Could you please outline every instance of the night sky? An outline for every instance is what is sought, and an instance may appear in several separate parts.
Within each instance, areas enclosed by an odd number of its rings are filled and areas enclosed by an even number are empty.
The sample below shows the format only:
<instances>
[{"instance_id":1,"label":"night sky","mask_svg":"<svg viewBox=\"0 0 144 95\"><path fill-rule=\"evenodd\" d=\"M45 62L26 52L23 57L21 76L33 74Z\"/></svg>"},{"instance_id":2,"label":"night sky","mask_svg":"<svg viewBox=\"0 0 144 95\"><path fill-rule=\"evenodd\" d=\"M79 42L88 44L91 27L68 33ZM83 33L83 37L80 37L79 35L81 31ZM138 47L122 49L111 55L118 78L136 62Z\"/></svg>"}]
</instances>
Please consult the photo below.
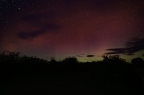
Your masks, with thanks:
<instances>
[{"instance_id":1,"label":"night sky","mask_svg":"<svg viewBox=\"0 0 144 95\"><path fill-rule=\"evenodd\" d=\"M62 59L66 57L73 56L77 57L81 61L86 61L101 60L101 56L104 54L117 54L128 61L136 57L144 57L144 0L0 0L0 53L6 50L11 51L19 51L22 55L35 56L46 59L50 58L52 56L56 57L56 59Z\"/></svg>"}]
</instances>

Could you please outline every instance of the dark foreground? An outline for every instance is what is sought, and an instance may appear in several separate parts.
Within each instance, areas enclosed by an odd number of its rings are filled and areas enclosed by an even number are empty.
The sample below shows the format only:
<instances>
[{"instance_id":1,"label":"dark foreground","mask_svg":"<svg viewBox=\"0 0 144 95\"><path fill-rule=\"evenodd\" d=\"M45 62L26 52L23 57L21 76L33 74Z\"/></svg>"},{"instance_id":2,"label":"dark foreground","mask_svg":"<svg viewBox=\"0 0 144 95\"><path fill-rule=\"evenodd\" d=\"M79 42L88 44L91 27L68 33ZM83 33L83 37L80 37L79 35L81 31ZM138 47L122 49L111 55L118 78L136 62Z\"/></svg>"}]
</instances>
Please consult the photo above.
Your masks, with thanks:
<instances>
[{"instance_id":1,"label":"dark foreground","mask_svg":"<svg viewBox=\"0 0 144 95\"><path fill-rule=\"evenodd\" d=\"M17 95L56 95L60 94L65 95L83 94L92 95L144 95L143 67L136 67L132 65L128 64L120 64L103 62L83 63L84 64L76 63L67 64L69 63L50 62L49 64L47 63L37 63L39 64L31 63L20 63L22 64L18 63L13 64L9 63L1 64L0 71L0 84L1 88L0 95L12 95L10 94Z\"/></svg>"}]
</instances>

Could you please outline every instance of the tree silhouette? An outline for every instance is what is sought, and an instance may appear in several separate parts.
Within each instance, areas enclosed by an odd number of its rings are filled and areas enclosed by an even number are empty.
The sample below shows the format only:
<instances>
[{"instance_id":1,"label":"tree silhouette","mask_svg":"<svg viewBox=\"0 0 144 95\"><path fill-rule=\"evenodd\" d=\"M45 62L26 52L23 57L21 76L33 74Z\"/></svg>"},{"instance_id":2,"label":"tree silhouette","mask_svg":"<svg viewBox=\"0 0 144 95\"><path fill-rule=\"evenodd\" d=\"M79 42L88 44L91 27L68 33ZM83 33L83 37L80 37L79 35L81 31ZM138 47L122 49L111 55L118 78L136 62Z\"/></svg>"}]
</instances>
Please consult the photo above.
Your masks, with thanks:
<instances>
[{"instance_id":1,"label":"tree silhouette","mask_svg":"<svg viewBox=\"0 0 144 95\"><path fill-rule=\"evenodd\" d=\"M78 63L78 62L77 58L73 57L67 57L69 58L65 58L62 62L66 63L70 63L68 64L73 63Z\"/></svg>"},{"instance_id":2,"label":"tree silhouette","mask_svg":"<svg viewBox=\"0 0 144 95\"><path fill-rule=\"evenodd\" d=\"M11 89L14 90L18 91L19 89L20 88L15 88L18 84L23 84L27 83L28 84L34 81L37 82L34 84L40 84L37 86L32 86L35 87L39 87L41 90L41 84L45 85L44 88L50 88L50 90L48 91L55 90L63 90L60 88L66 88L70 91L74 91L73 88L68 88L71 87L77 87L78 84L81 87L85 86L87 90L87 87L93 89L97 88L99 89L95 91L96 95L98 90L104 90L108 92L108 93L112 93L111 95L116 95L111 92L120 92L118 91L124 92L128 95L131 93L131 95L144 95L142 94L137 94L139 93L143 93L143 88L142 88L144 85L141 76L143 76L144 75L144 71L142 65L141 69L138 73L137 70L140 69L138 66L143 63L143 61L141 58L137 58L133 59L131 64L126 64L125 60L121 58L117 55L113 56L109 55L103 55L103 60L99 62L88 62L82 63L78 62L77 58L73 57L69 57L64 59L64 60L58 62L54 57L51 57L51 60L49 61L44 60L36 57L22 56L19 55L19 52L10 52L6 51L0 54L0 71L1 79L0 84L6 88L3 89L9 92L9 90L7 87L13 88ZM28 87L23 87L24 90L27 90ZM131 65L133 64L139 65L137 66L133 66ZM80 87L81 91L84 89ZM124 95L122 94L117 94L120 95ZM6 87L5 83L7 83ZM22 87L21 85L19 86Z\"/></svg>"},{"instance_id":3,"label":"tree silhouette","mask_svg":"<svg viewBox=\"0 0 144 95\"><path fill-rule=\"evenodd\" d=\"M62 60L62 63L64 63L66 67L66 70L70 72L73 71L76 66L78 62L77 58L73 57L67 57L69 58L64 58L66 59Z\"/></svg>"},{"instance_id":4,"label":"tree silhouette","mask_svg":"<svg viewBox=\"0 0 144 95\"><path fill-rule=\"evenodd\" d=\"M110 62L115 63L113 62L120 63L125 63L126 62L125 59L120 58L120 56L118 55L103 55L102 58L103 56L103 61L106 62Z\"/></svg>"}]
</instances>

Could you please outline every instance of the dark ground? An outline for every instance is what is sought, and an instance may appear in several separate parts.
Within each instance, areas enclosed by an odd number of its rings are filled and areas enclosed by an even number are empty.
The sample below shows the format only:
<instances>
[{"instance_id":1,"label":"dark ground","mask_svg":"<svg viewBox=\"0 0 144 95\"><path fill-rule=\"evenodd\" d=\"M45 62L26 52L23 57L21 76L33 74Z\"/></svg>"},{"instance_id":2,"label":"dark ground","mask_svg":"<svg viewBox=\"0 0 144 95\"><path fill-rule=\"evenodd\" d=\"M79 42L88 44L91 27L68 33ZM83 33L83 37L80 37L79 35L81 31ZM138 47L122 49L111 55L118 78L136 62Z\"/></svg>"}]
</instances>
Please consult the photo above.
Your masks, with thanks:
<instances>
[{"instance_id":1,"label":"dark ground","mask_svg":"<svg viewBox=\"0 0 144 95\"><path fill-rule=\"evenodd\" d=\"M59 63L52 63L50 64L42 64L44 65L35 64L29 65L25 64L18 64L12 65L14 64L9 64L1 66L1 82L0 80L1 88L0 95L11 95L9 94L18 95L49 95L56 94L71 95L77 94L98 95L144 95L144 85L141 73L140 73L136 70L143 70L143 67L135 67L129 64L117 65L106 63L94 63L72 64L68 64L70 65Z\"/></svg>"}]
</instances>

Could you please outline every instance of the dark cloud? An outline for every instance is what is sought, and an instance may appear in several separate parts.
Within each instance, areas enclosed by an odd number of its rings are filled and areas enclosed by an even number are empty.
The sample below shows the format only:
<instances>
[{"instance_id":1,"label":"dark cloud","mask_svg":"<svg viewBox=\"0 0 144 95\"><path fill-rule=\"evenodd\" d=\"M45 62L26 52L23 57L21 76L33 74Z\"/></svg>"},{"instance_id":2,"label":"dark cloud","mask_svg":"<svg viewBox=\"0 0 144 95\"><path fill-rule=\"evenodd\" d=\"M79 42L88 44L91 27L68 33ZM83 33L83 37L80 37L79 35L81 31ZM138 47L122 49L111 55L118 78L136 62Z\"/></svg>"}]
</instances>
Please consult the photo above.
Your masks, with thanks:
<instances>
[{"instance_id":1,"label":"dark cloud","mask_svg":"<svg viewBox=\"0 0 144 95\"><path fill-rule=\"evenodd\" d=\"M44 25L40 27L43 27L39 30L35 31L26 31L17 33L17 36L22 39L25 39L34 38L43 34L47 32L51 32L52 33L56 32L56 30L60 29L60 26L53 24L47 23L49 24L44 24Z\"/></svg>"},{"instance_id":2,"label":"dark cloud","mask_svg":"<svg viewBox=\"0 0 144 95\"><path fill-rule=\"evenodd\" d=\"M45 31L39 30L38 31L26 32L21 32L17 33L18 37L22 39L25 39L34 38L44 33L45 33Z\"/></svg>"},{"instance_id":3,"label":"dark cloud","mask_svg":"<svg viewBox=\"0 0 144 95\"><path fill-rule=\"evenodd\" d=\"M87 55L87 57L94 57L96 55Z\"/></svg>"},{"instance_id":4,"label":"dark cloud","mask_svg":"<svg viewBox=\"0 0 144 95\"><path fill-rule=\"evenodd\" d=\"M30 31L30 30L17 33L18 37L22 39L26 39L33 38L37 37L47 32L49 32L53 33L58 32L55 30L58 30L62 27L59 25L55 24L55 23L52 18L55 17L55 14L51 12L47 12L45 15L45 13L41 13L33 14L25 15L24 18L23 16L21 20L25 22L28 22L28 26L29 25L33 27L37 27L41 29L34 31Z\"/></svg>"},{"instance_id":5,"label":"dark cloud","mask_svg":"<svg viewBox=\"0 0 144 95\"><path fill-rule=\"evenodd\" d=\"M144 50L144 37L139 37L137 38L136 38L126 43L124 48L115 48L107 49L107 51L111 51L106 53L107 54L120 54L133 55L137 52L143 50Z\"/></svg>"},{"instance_id":6,"label":"dark cloud","mask_svg":"<svg viewBox=\"0 0 144 95\"><path fill-rule=\"evenodd\" d=\"M112 51L110 52L105 53L107 54L116 54L125 53L125 48L110 48L112 49L107 49L107 51Z\"/></svg>"},{"instance_id":7,"label":"dark cloud","mask_svg":"<svg viewBox=\"0 0 144 95\"><path fill-rule=\"evenodd\" d=\"M78 55L75 56L79 57L94 57L96 55L89 55L82 54Z\"/></svg>"},{"instance_id":8,"label":"dark cloud","mask_svg":"<svg viewBox=\"0 0 144 95\"><path fill-rule=\"evenodd\" d=\"M137 39L133 39L132 41L126 43L126 51L131 54L132 54L139 51L144 50L144 38L135 38Z\"/></svg>"}]
</instances>

